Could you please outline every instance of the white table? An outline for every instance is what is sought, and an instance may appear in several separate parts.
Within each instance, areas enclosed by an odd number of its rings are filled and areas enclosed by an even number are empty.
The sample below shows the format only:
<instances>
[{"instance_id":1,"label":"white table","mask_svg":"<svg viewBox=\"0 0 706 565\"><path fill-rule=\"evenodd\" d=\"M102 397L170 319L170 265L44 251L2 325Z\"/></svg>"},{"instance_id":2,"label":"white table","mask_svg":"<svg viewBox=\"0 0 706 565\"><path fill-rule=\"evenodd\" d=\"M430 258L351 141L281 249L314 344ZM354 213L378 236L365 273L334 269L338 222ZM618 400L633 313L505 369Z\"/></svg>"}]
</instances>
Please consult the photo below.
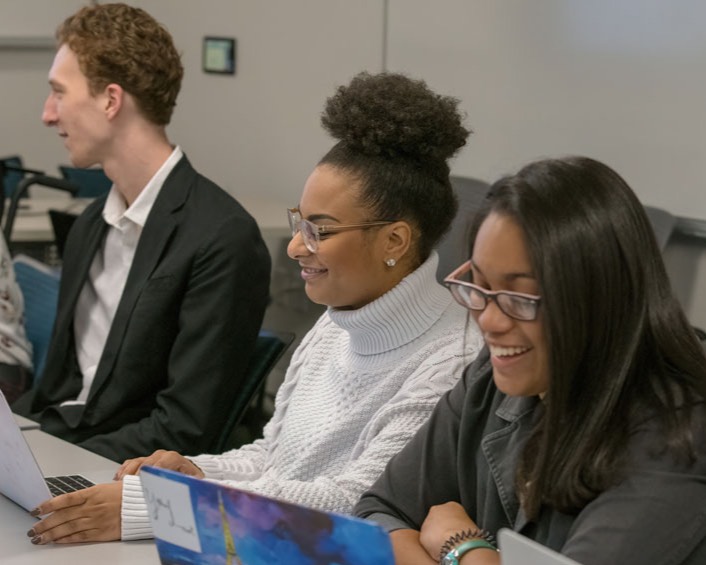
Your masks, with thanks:
<instances>
[{"instance_id":1,"label":"white table","mask_svg":"<svg viewBox=\"0 0 706 565\"><path fill-rule=\"evenodd\" d=\"M32 420L17 414L13 414L14 418L21 430L25 430L38 429L40 428L40 424Z\"/></svg>"},{"instance_id":2,"label":"white table","mask_svg":"<svg viewBox=\"0 0 706 565\"><path fill-rule=\"evenodd\" d=\"M151 540L132 542L119 542L86 544L33 546L26 534L36 521L23 509L4 497L0 495L0 564L5 565L93 565L102 563L140 565L159 565L159 560L155 545ZM81 473L95 482L106 482L111 480L118 465L107 459L35 429L23 432L37 460L45 475Z\"/></svg>"},{"instance_id":3,"label":"white table","mask_svg":"<svg viewBox=\"0 0 706 565\"><path fill-rule=\"evenodd\" d=\"M93 199L79 198L74 198L67 194L50 191L22 200L13 224L12 241L28 242L38 241L43 242L55 240L48 212L51 209L79 214L88 206ZM275 203L248 198L243 199L239 196L239 202L253 215L263 233L267 232L271 237L291 237L291 232L287 225L286 214L286 207L284 203ZM8 198L5 207L6 214L10 203Z\"/></svg>"}]
</instances>

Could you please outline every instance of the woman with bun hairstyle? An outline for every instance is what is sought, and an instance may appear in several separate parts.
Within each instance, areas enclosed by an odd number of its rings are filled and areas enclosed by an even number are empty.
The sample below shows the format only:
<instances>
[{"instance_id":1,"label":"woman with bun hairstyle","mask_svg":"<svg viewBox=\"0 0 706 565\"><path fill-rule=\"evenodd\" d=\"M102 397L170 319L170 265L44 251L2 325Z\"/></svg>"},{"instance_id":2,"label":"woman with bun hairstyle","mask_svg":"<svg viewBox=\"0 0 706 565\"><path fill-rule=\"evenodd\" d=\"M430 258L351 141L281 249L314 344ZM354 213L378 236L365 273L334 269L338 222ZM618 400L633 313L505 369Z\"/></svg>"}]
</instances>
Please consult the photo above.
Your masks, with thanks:
<instances>
[{"instance_id":1,"label":"woman with bun hairstyle","mask_svg":"<svg viewBox=\"0 0 706 565\"><path fill-rule=\"evenodd\" d=\"M384 473L356 507L356 514L383 523L391 533L397 564L479 565L500 563L500 557L487 536L508 527L585 565L703 565L706 556L706 356L671 290L661 254L644 208L622 178L608 166L589 158L569 157L538 161L493 184L474 224L471 258L445 280L452 294L473 313L487 346L456 387L443 397L426 425L390 463Z\"/></svg>"},{"instance_id":2,"label":"woman with bun hairstyle","mask_svg":"<svg viewBox=\"0 0 706 565\"><path fill-rule=\"evenodd\" d=\"M364 490L379 476L390 458L400 450L429 416L440 396L453 385L483 345L474 323L436 280L438 257L434 249L454 217L457 206L450 182L447 160L464 144L468 135L454 99L432 93L424 83L396 74L360 74L328 100L321 119L324 126L338 141L310 174L297 206L287 211L293 235L287 254L300 265L308 298L329 307L296 349L275 401L275 411L260 440L227 453L186 458L174 452L158 451L148 457L126 461L118 471L115 484L101 485L43 503L37 513L54 512L30 531L34 543L135 539L151 535L138 473L141 464L156 465L325 510L349 513Z\"/></svg>"}]
</instances>

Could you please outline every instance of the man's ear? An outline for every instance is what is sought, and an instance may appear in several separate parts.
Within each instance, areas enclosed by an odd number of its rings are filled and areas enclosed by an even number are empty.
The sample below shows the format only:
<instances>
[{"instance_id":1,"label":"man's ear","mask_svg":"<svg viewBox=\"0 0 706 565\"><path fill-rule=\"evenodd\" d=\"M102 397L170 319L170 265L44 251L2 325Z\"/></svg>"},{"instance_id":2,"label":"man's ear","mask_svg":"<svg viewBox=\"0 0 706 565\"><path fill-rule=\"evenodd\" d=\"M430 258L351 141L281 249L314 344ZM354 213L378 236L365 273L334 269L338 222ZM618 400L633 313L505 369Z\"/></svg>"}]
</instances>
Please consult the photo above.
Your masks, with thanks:
<instances>
[{"instance_id":1,"label":"man's ear","mask_svg":"<svg viewBox=\"0 0 706 565\"><path fill-rule=\"evenodd\" d=\"M107 85L103 95L105 99L105 107L106 117L110 120L114 119L118 114L123 105L125 93L122 87L112 82L111 84Z\"/></svg>"},{"instance_id":2,"label":"man's ear","mask_svg":"<svg viewBox=\"0 0 706 565\"><path fill-rule=\"evenodd\" d=\"M405 221L397 221L382 228L385 235L384 246L384 256L385 260L390 259L394 259L397 263L406 255L412 244L412 230L410 225Z\"/></svg>"}]
</instances>

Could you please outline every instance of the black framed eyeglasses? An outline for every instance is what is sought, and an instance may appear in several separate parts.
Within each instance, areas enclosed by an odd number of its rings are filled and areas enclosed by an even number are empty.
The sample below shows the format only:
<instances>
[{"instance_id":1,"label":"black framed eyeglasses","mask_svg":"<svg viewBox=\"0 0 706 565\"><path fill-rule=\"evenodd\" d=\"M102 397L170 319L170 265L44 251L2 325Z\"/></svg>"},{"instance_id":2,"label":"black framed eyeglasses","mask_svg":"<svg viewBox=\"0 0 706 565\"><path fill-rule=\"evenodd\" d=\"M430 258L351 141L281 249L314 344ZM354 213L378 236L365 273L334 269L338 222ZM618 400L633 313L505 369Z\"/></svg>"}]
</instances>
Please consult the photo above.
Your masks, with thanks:
<instances>
[{"instance_id":1,"label":"black framed eyeglasses","mask_svg":"<svg viewBox=\"0 0 706 565\"><path fill-rule=\"evenodd\" d=\"M485 309L490 301L494 301L502 312L509 317L521 321L532 321L537 318L539 306L541 302L540 296L510 291L490 291L466 281L458 280L471 271L472 265L470 259L444 279L444 283L450 291L457 302L472 311L481 312Z\"/></svg>"},{"instance_id":2,"label":"black framed eyeglasses","mask_svg":"<svg viewBox=\"0 0 706 565\"><path fill-rule=\"evenodd\" d=\"M316 253L318 250L321 236L331 235L343 231L362 229L367 229L372 227L385 225L393 223L393 221L381 221L363 222L354 224L340 225L319 225L302 218L298 208L288 208L287 210L289 223L293 238L297 233L301 233L304 244L311 253Z\"/></svg>"}]
</instances>

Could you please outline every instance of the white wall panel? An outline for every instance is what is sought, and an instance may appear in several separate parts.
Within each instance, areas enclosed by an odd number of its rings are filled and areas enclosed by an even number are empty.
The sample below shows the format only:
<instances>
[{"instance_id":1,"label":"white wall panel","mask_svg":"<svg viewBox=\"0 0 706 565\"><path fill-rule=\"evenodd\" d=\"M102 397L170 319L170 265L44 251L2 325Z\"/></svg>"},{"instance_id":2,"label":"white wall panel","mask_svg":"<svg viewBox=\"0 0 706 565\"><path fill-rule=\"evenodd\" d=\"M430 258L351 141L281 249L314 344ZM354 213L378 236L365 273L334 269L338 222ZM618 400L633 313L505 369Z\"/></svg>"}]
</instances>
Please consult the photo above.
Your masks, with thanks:
<instances>
[{"instance_id":1,"label":"white wall panel","mask_svg":"<svg viewBox=\"0 0 706 565\"><path fill-rule=\"evenodd\" d=\"M570 153L584 154L607 162L625 177L645 203L668 209L678 215L706 220L706 194L703 171L706 160L706 40L702 24L706 17L706 4L697 0L531 0L437 0L390 0L388 65L391 70L401 70L426 78L433 87L461 98L475 134L455 165L456 173L492 180L533 159Z\"/></svg>"}]
</instances>

